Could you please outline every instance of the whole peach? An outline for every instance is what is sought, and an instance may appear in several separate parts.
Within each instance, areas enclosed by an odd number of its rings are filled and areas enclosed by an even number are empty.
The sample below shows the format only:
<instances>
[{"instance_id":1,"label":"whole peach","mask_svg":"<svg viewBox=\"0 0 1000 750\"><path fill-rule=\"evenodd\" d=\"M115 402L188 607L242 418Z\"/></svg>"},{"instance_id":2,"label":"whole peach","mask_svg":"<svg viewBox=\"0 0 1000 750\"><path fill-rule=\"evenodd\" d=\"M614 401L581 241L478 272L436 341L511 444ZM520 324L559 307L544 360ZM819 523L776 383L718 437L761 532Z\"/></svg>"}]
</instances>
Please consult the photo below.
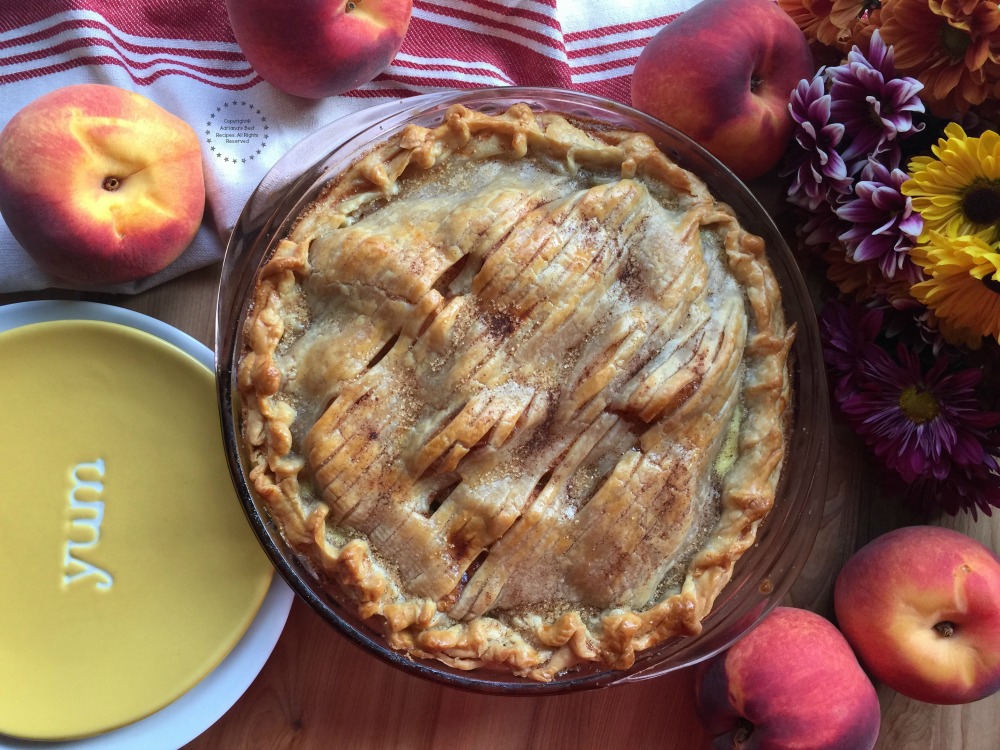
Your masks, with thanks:
<instances>
[{"instance_id":1,"label":"whole peach","mask_svg":"<svg viewBox=\"0 0 1000 750\"><path fill-rule=\"evenodd\" d=\"M43 270L60 279L83 284L109 284L134 280L152 274L173 262L190 244L201 223L206 202L202 157L198 137L187 123L142 95L109 85L81 84L62 87L39 97L20 109L0 132L0 213L16 240Z\"/></svg>"},{"instance_id":2,"label":"whole peach","mask_svg":"<svg viewBox=\"0 0 1000 750\"><path fill-rule=\"evenodd\" d=\"M835 584L835 608L839 626L873 677L910 698L936 704L955 704L973 702L1000 690L1000 556L969 536L950 529L926 525L903 527L879 536L854 554L842 569Z\"/></svg>"},{"instance_id":3,"label":"whole peach","mask_svg":"<svg viewBox=\"0 0 1000 750\"><path fill-rule=\"evenodd\" d=\"M631 93L633 106L678 129L712 153L742 180L757 178L777 165L789 144L793 123L788 108L790 94L801 79L811 77L814 71L812 55L805 36L790 17L771 0L703 0L659 31L642 51L633 71Z\"/></svg>"},{"instance_id":4,"label":"whole peach","mask_svg":"<svg viewBox=\"0 0 1000 750\"><path fill-rule=\"evenodd\" d=\"M874 687L865 675L846 640L828 620L807 610L779 606L749 633L724 652L698 667L695 699L699 717L714 741L713 748L776 750L870 750L876 742L880 726L880 709Z\"/></svg>"},{"instance_id":5,"label":"whole peach","mask_svg":"<svg viewBox=\"0 0 1000 750\"><path fill-rule=\"evenodd\" d=\"M255 70L266 82L287 93L306 98L320 98L340 94L372 80L388 66L399 50L408 28L413 0L225 0L231 26L238 44Z\"/></svg>"}]
</instances>

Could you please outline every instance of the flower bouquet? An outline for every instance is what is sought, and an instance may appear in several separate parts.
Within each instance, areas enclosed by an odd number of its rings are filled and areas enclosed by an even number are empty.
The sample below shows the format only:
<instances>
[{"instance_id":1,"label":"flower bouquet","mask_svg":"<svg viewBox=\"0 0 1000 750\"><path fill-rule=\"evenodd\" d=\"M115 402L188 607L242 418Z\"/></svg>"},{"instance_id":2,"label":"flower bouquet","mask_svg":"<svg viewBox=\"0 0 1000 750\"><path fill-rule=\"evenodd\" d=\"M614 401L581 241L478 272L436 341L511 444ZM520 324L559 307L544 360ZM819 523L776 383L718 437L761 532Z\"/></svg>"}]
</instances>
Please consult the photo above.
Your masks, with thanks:
<instances>
[{"instance_id":1,"label":"flower bouquet","mask_svg":"<svg viewBox=\"0 0 1000 750\"><path fill-rule=\"evenodd\" d=\"M817 59L831 61L792 92L789 107L796 127L783 171L791 180L786 199L795 207L797 241L803 258L816 258L836 291L820 310L820 326L835 405L869 447L890 489L923 509L990 514L1000 503L1000 410L994 385L1000 381L1000 136L992 123L1000 109L1000 13L996 2L979 0L884 0L881 4L851 0L778 0L814 46Z\"/></svg>"}]
</instances>

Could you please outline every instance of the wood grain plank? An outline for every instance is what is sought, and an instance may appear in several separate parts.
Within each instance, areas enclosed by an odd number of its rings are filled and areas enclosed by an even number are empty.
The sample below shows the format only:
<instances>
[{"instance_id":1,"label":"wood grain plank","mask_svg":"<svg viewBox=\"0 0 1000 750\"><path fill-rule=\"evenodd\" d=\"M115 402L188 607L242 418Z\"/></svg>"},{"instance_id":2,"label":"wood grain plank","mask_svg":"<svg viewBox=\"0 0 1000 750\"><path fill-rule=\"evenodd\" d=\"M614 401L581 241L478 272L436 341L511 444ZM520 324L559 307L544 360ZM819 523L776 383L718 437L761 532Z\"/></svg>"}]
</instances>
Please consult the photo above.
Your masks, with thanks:
<instances>
[{"instance_id":1,"label":"wood grain plank","mask_svg":"<svg viewBox=\"0 0 1000 750\"><path fill-rule=\"evenodd\" d=\"M374 750L489 747L493 750L632 747L691 748L706 746L708 741L693 715L693 672L689 670L634 684L576 694L531 698L482 695L439 685L402 672L363 652L331 629L301 601L295 601L286 630L263 671L240 701L214 726L187 747L191 750L198 748L363 748Z\"/></svg>"}]
</instances>

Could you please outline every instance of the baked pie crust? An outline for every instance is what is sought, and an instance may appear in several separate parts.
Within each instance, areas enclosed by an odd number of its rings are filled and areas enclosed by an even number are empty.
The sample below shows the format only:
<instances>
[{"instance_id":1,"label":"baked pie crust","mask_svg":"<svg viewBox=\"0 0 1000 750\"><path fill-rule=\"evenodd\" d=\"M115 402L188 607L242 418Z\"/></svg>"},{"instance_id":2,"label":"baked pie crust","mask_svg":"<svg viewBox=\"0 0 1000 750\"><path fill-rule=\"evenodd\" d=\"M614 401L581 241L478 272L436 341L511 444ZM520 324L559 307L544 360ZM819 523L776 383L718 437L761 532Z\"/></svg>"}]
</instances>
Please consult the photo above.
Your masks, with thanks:
<instances>
[{"instance_id":1,"label":"baked pie crust","mask_svg":"<svg viewBox=\"0 0 1000 750\"><path fill-rule=\"evenodd\" d=\"M336 177L299 219L259 272L238 372L251 482L291 546L324 580L356 602L359 614L381 625L392 648L462 669L487 668L545 681L582 662L626 670L639 652L676 635L694 636L773 503L782 466L790 386L787 359L793 338L761 239L743 230L731 209L713 198L704 183L662 154L648 136L521 106L494 116L454 105L438 127L408 126Z\"/></svg>"}]
</instances>

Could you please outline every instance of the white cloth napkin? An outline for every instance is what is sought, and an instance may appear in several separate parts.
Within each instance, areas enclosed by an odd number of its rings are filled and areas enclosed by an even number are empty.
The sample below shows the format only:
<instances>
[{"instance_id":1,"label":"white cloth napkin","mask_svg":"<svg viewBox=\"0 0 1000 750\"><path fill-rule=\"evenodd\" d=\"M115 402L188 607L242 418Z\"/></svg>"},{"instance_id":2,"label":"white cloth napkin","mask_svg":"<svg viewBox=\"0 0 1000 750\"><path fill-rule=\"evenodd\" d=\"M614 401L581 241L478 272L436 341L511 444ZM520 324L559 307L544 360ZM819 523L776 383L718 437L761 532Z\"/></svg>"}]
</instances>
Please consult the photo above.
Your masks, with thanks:
<instances>
[{"instance_id":1,"label":"white cloth napkin","mask_svg":"<svg viewBox=\"0 0 1000 750\"><path fill-rule=\"evenodd\" d=\"M633 65L646 42L663 26L698 0L512 0L503 4L488 0L414 0L409 31L397 59L376 80L342 96L313 101L284 94L259 78L243 56L232 35L223 0L22 0L0 7L0 128L27 103L57 87L86 82L110 84L140 93L187 121L202 139L207 191L206 219L188 250L166 270L140 281L100 288L101 292L134 293L222 259L227 239L248 197L275 161L300 139L327 123L361 108L415 94L458 88L521 85L573 88L629 103L629 81ZM24 291L55 287L85 289L53 278L38 268L0 220L0 292Z\"/></svg>"}]
</instances>

